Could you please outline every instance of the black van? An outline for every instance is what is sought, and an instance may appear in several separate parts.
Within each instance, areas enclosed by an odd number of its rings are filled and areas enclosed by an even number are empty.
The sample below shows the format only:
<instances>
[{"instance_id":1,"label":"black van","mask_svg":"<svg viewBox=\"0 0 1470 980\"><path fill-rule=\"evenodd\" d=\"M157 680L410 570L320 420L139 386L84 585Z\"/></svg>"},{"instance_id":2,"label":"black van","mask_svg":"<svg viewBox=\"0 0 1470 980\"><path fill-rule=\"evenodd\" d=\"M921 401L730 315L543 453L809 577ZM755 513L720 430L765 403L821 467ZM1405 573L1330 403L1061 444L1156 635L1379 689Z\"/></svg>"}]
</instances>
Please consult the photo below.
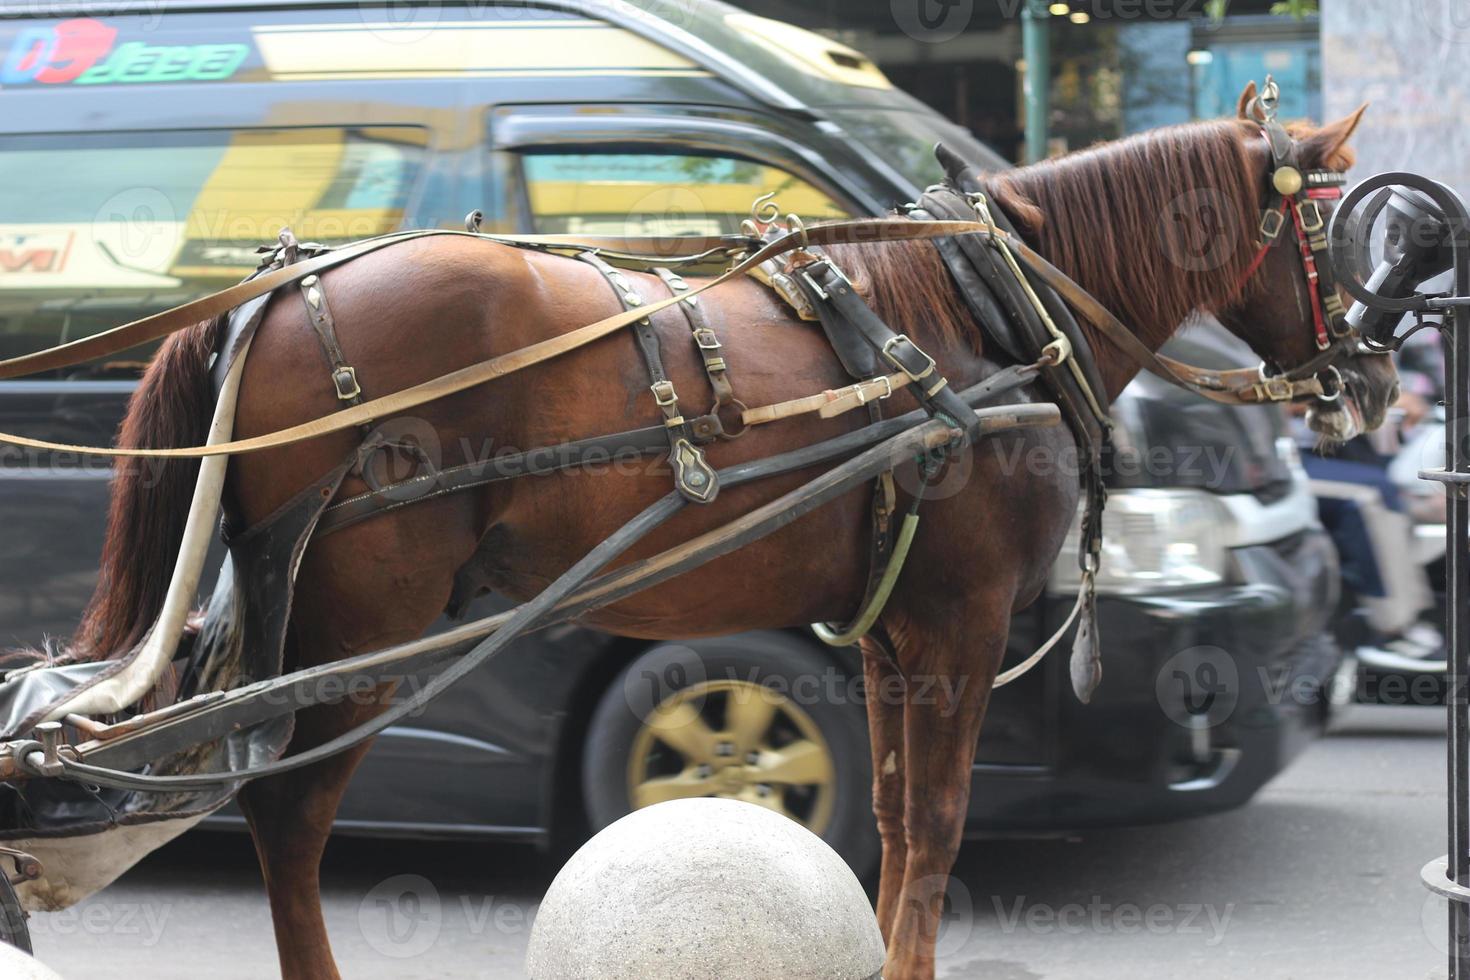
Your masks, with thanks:
<instances>
[{"instance_id":1,"label":"black van","mask_svg":"<svg viewBox=\"0 0 1470 980\"><path fill-rule=\"evenodd\" d=\"M931 147L942 140L984 167L1007 166L995 153L891 85L867 57L827 39L708 0L523 0L517 3L219 2L68 4L66 18L32 16L35 4L0 0L0 358L65 342L234 282L256 265L256 247L288 224L302 240L343 241L403 227L454 226L478 208L488 231L661 234L733 232L763 194L808 220L883 213L940 176ZM1337 582L1333 557L1274 409L1225 409L1140 380L1114 408L1120 423L1101 604L1106 680L1089 708L1074 703L1061 654L995 697L975 769L972 833L1043 833L1201 813L1242 804L1319 729L1338 652L1322 630ZM633 805L712 791L780 808L824 835L861 869L873 861L865 723L855 658L797 631L655 646L566 626L527 639L377 743L342 806L339 829L367 834L495 836L539 841L606 823ZM94 582L109 471L101 461L0 448L0 645L31 644L72 629ZM110 438L149 349L0 386L0 430L83 444ZM700 698L699 725L754 739L762 762L701 757L711 740L651 726L630 691L649 675L680 678L661 705ZM1013 623L1013 654L1024 655L1056 627L1075 587L1064 555L1049 595ZM1238 353L1189 349L1191 360L1227 360ZM754 683L780 692L777 701L747 697Z\"/></svg>"}]
</instances>

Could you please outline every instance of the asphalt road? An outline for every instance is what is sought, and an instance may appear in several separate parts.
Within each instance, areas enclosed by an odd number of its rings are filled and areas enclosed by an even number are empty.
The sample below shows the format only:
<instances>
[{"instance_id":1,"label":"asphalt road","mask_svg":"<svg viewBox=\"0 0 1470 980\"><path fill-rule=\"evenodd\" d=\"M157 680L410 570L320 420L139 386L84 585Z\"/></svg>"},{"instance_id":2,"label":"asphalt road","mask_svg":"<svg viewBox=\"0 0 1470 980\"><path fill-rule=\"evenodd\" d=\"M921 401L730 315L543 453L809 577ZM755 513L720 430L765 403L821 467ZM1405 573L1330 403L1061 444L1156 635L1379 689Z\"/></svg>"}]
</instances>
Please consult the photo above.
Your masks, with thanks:
<instances>
[{"instance_id":1,"label":"asphalt road","mask_svg":"<svg viewBox=\"0 0 1470 980\"><path fill-rule=\"evenodd\" d=\"M1432 708L1350 708L1325 738L1242 811L1173 825L1095 833L1080 841L976 842L963 849L951 894L954 907L941 938L941 977L995 980L1116 980L1246 978L1265 980L1394 980L1444 976L1444 905L1419 886L1418 869L1445 850L1443 713ZM537 900L555 872L554 862L522 846L333 841L322 875L329 929L345 977L398 979L518 978ZM67 979L147 977L151 980L258 980L276 975L271 923L247 837L200 832L156 853L118 883L76 909L33 918L37 954Z\"/></svg>"}]
</instances>

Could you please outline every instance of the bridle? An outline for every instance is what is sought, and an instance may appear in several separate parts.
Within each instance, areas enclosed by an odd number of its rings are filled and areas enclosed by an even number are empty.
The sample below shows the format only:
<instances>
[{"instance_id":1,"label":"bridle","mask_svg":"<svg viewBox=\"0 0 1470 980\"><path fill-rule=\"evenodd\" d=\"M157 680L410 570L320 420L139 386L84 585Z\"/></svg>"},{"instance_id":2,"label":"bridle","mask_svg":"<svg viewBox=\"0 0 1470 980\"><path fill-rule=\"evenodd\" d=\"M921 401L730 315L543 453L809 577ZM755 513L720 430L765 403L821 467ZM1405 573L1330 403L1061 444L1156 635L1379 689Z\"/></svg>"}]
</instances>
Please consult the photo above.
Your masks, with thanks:
<instances>
[{"instance_id":1,"label":"bridle","mask_svg":"<svg viewBox=\"0 0 1470 980\"><path fill-rule=\"evenodd\" d=\"M1336 363L1360 351L1361 335L1347 320L1346 311L1336 289L1336 282L1329 256L1326 224L1319 201L1341 199L1348 178L1343 172L1329 169L1304 169L1300 166L1298 145L1277 118L1279 87L1268 75L1263 91L1248 104L1246 115L1260 126L1273 158L1268 176L1270 189L1259 230L1260 234L1258 249L1238 284L1237 293L1244 291L1272 248L1283 240L1288 224L1300 259L1312 317L1316 355L1293 368L1274 371L1264 360L1259 369L1260 382L1273 391L1273 400L1312 399L1328 403L1340 400L1345 386ZM1293 278L1294 291L1301 288Z\"/></svg>"}]
</instances>

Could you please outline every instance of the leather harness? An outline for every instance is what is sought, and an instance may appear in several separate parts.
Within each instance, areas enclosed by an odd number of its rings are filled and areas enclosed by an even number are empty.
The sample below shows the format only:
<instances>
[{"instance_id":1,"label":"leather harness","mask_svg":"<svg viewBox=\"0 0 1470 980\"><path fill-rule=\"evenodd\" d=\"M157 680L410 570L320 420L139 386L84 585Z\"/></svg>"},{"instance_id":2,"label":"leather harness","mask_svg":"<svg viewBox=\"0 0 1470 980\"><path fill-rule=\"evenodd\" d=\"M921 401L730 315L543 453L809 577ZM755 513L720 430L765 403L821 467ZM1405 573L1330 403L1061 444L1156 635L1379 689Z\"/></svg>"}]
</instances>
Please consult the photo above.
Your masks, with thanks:
<instances>
[{"instance_id":1,"label":"leather harness","mask_svg":"<svg viewBox=\"0 0 1470 980\"><path fill-rule=\"evenodd\" d=\"M1318 200L1340 194L1341 174L1298 169L1295 144L1274 118L1274 82L1252 106L1272 151L1272 197L1261 224L1262 242L1246 278L1254 273L1291 219L1311 295L1318 357L1278 375L1258 370L1203 371L1151 352L1092 296L1031 249L990 205L984 180L942 147L938 151L950 177L904 210L914 223L863 220L804 227L797 222L772 242L744 236L681 239L686 257L656 265L635 240L536 236L517 238L444 231L398 233L333 249L282 239L253 278L218 294L64 346L0 363L1 378L97 357L166 334L296 282L329 366L332 388L347 409L265 436L214 446L159 450L61 446L0 434L0 441L121 456L194 457L271 448L371 421L521 369L631 325L649 373L651 394L664 419L664 426L569 444L568 461L621 446L640 453L661 439L673 468L676 489L688 501L707 504L719 493L718 477L700 447L717 439L738 437L745 427L812 410L828 415L865 406L876 423L882 416L878 404L898 387L912 386L924 412L973 438L975 413L956 395L931 355L881 321L821 245L856 240L927 240L935 245L967 306L998 346L1022 366L1041 372L1085 453L1086 515L1081 553L1087 606L1101 540L1101 453L1109 425L1093 355L1072 314L1074 309L1145 369L1212 399L1233 404L1341 396L1341 379L1332 363L1357 342L1332 287ZM513 245L573 255L598 270L615 291L624 313L400 392L365 401L354 370L343 354L319 273L396 242L444 234L467 234ZM745 273L767 281L803 318L819 320L854 386L752 410L737 399L720 343L699 309L699 293ZM689 420L664 369L651 315L674 305L686 316L715 399L710 412ZM829 639L849 642L875 618L892 577L894 493L889 473L874 490L874 543L864 607L849 628L825 631ZM497 466L491 474L472 466L411 478L428 495L453 492L533 470L528 464ZM323 531L360 521L401 496L374 493L338 502L324 516ZM696 265L720 254L739 258L725 274L694 289L668 266ZM669 289L670 297L649 303L608 259L623 265L651 268ZM920 492L905 521L910 537ZM938 467L932 457L920 469L930 477ZM930 454L937 459L961 443L957 441Z\"/></svg>"}]
</instances>

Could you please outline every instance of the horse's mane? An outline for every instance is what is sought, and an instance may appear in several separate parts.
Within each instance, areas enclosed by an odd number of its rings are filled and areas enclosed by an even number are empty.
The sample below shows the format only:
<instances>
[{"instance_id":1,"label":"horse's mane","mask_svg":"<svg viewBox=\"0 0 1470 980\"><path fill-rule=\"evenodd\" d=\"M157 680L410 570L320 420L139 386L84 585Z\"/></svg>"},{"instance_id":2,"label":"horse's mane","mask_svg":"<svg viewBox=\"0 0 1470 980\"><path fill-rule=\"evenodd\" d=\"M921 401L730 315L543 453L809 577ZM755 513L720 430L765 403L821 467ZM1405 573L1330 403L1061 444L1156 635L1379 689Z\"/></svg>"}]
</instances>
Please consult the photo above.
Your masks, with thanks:
<instances>
[{"instance_id":1,"label":"horse's mane","mask_svg":"<svg viewBox=\"0 0 1470 980\"><path fill-rule=\"evenodd\" d=\"M989 177L995 201L1033 246L1079 283L1148 342L1161 343L1197 310L1223 307L1240 296L1240 285L1253 257L1263 193L1258 165L1251 160L1249 141L1260 129L1243 119L1177 124ZM943 333L967 338L978 350L981 336L931 243L909 242L831 246L831 251L884 318L899 332ZM1341 155L1328 161L1303 158L1304 166L1347 165ZM1312 131L1297 127L1293 135L1306 137ZM1304 157L1311 157L1311 146L1303 142Z\"/></svg>"}]
</instances>

